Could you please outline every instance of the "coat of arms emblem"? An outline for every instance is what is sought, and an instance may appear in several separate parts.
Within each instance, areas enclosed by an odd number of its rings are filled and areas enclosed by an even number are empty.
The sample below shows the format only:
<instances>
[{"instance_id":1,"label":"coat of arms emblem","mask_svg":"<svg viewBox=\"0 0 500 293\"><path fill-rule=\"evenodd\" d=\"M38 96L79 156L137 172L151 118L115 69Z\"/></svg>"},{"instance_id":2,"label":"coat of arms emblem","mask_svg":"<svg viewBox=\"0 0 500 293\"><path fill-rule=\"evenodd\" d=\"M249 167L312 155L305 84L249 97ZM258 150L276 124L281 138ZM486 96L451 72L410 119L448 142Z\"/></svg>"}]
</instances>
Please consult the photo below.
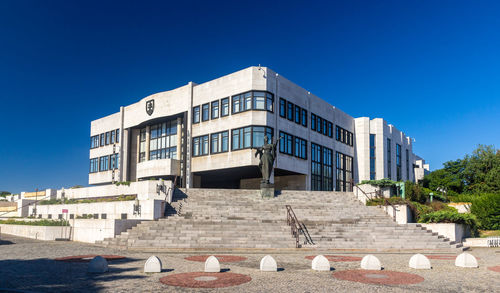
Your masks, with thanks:
<instances>
[{"instance_id":1,"label":"coat of arms emblem","mask_svg":"<svg viewBox=\"0 0 500 293\"><path fill-rule=\"evenodd\" d=\"M146 102L146 113L151 116L153 114L154 108L154 99L151 100L147 101Z\"/></svg>"}]
</instances>

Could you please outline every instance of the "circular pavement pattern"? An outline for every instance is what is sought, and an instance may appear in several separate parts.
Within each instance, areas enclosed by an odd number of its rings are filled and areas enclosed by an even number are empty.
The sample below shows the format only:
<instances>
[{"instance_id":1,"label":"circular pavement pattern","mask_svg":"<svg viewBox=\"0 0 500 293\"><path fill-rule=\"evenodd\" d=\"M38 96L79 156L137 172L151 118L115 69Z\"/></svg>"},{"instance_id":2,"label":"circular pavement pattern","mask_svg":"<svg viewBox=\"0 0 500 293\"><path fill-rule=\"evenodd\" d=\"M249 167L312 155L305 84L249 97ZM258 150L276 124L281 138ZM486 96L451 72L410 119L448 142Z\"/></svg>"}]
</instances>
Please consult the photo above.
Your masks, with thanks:
<instances>
[{"instance_id":1,"label":"circular pavement pattern","mask_svg":"<svg viewBox=\"0 0 500 293\"><path fill-rule=\"evenodd\" d=\"M57 261L74 262L88 262L98 255L90 254L92 255L84 255L70 256L58 258L53 259ZM126 258L125 256L115 255L99 255L104 258L108 261L124 259Z\"/></svg>"},{"instance_id":2,"label":"circular pavement pattern","mask_svg":"<svg viewBox=\"0 0 500 293\"><path fill-rule=\"evenodd\" d=\"M500 274L500 266L495 266L491 267L487 267L489 268L487 269L495 272L499 272Z\"/></svg>"},{"instance_id":3,"label":"circular pavement pattern","mask_svg":"<svg viewBox=\"0 0 500 293\"><path fill-rule=\"evenodd\" d=\"M248 282L252 280L250 276L246 275L227 272L220 273L191 272L193 273L185 273L175 274L164 277L160 279L160 282L166 285L173 286L189 288L218 288L235 286L243 284Z\"/></svg>"},{"instance_id":4,"label":"circular pavement pattern","mask_svg":"<svg viewBox=\"0 0 500 293\"><path fill-rule=\"evenodd\" d=\"M360 257L349 256L335 255L324 255L329 261L338 262L347 262L360 261L363 259ZM309 260L313 260L316 256L306 256L305 258Z\"/></svg>"},{"instance_id":5,"label":"circular pavement pattern","mask_svg":"<svg viewBox=\"0 0 500 293\"><path fill-rule=\"evenodd\" d=\"M398 285L415 284L424 281L424 278L418 275L414 274L392 271L364 270L349 270L345 271L341 271L333 273L333 277L338 279L351 281L369 284L386 285Z\"/></svg>"},{"instance_id":6,"label":"circular pavement pattern","mask_svg":"<svg viewBox=\"0 0 500 293\"><path fill-rule=\"evenodd\" d=\"M243 261L247 259L246 257L229 255L214 255L218 260L220 262L236 262ZM205 262L206 260L210 255L198 255L194 256L190 256L185 258L185 259L190 261Z\"/></svg>"}]
</instances>

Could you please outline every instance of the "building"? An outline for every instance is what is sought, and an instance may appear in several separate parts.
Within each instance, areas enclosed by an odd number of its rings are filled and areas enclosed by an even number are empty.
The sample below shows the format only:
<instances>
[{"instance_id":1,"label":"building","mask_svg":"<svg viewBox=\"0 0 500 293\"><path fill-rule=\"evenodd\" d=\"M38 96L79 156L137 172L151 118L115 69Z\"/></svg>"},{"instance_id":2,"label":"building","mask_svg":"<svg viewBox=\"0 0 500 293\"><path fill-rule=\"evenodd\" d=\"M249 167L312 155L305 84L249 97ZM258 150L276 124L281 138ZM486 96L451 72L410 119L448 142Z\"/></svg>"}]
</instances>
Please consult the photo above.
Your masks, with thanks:
<instances>
[{"instance_id":1,"label":"building","mask_svg":"<svg viewBox=\"0 0 500 293\"><path fill-rule=\"evenodd\" d=\"M258 188L261 177L254 148L261 146L265 136L280 140L272 179L278 189L351 191L351 184L367 179L390 178L396 180L415 180L414 167L417 157L413 154L411 139L382 119L354 118L295 84L268 68L258 66L245 69L202 84L189 83L176 89L151 95L133 104L121 107L119 112L91 122L90 165L89 184L100 185L121 181L137 181L162 178L166 180L177 179L180 186L210 188Z\"/></svg>"}]
</instances>

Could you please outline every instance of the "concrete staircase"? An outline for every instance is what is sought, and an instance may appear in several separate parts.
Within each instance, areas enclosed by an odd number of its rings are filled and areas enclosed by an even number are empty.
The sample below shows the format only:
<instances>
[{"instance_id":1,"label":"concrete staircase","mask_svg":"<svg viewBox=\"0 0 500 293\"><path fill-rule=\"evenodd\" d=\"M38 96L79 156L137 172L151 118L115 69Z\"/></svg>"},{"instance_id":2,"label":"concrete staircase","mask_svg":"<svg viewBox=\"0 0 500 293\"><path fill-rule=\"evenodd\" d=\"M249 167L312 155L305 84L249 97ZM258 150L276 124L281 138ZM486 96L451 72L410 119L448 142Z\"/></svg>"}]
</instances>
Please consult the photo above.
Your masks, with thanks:
<instances>
[{"instance_id":1,"label":"concrete staircase","mask_svg":"<svg viewBox=\"0 0 500 293\"><path fill-rule=\"evenodd\" d=\"M368 207L359 202L352 193L337 192L283 191L274 199L261 199L258 190L190 189L175 191L172 208L167 211L167 217L156 221L145 221L114 238L104 240L98 243L103 246L126 249L214 249L246 248L261 249L295 248L295 240L291 235L290 228L286 223L286 205L291 205L298 219L305 224L314 244L304 244L305 238L302 234L299 239L303 247L326 249L359 250L410 250L455 251L461 248L461 244L455 244L444 238L423 228L417 224L398 225L379 207Z\"/></svg>"}]
</instances>

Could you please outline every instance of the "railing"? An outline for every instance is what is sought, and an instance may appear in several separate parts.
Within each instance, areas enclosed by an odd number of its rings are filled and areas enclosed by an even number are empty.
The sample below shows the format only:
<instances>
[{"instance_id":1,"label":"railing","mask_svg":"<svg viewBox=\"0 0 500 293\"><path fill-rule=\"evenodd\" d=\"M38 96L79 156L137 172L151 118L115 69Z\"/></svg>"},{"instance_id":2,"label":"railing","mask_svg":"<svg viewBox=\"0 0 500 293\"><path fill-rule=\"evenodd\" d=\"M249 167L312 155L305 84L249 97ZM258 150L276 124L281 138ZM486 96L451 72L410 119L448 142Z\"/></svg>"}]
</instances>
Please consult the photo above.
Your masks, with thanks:
<instances>
[{"instance_id":1,"label":"railing","mask_svg":"<svg viewBox=\"0 0 500 293\"><path fill-rule=\"evenodd\" d=\"M170 204L173 200L173 194L175 191L176 185L177 187L177 182L178 176L175 176L174 181L172 185L173 186L169 186L165 194L165 201Z\"/></svg>"},{"instance_id":2,"label":"railing","mask_svg":"<svg viewBox=\"0 0 500 293\"><path fill-rule=\"evenodd\" d=\"M354 184L352 180L351 182L353 187L355 187L360 191L362 192L367 199L368 200L373 200L374 198L373 196L369 196L368 194L375 194L375 198L377 198L383 199L384 203L384 206L387 212L387 207L390 206L392 207L393 215L393 221L396 221L396 214L397 210L395 206L386 198L383 195L380 189L379 189L374 192L367 193L361 188L357 185Z\"/></svg>"},{"instance_id":3,"label":"railing","mask_svg":"<svg viewBox=\"0 0 500 293\"><path fill-rule=\"evenodd\" d=\"M285 205L287 212L287 223L291 228L291 233L294 238L295 238L296 242L296 248L300 248L301 247L299 241L300 234L303 234L305 238L304 243L305 244L309 243L310 244L314 244L311 237L308 232L306 226L301 222L299 222L291 206L289 205Z\"/></svg>"},{"instance_id":4,"label":"railing","mask_svg":"<svg viewBox=\"0 0 500 293\"><path fill-rule=\"evenodd\" d=\"M492 236L487 238L487 246L490 247L500 247L500 236Z\"/></svg>"}]
</instances>

